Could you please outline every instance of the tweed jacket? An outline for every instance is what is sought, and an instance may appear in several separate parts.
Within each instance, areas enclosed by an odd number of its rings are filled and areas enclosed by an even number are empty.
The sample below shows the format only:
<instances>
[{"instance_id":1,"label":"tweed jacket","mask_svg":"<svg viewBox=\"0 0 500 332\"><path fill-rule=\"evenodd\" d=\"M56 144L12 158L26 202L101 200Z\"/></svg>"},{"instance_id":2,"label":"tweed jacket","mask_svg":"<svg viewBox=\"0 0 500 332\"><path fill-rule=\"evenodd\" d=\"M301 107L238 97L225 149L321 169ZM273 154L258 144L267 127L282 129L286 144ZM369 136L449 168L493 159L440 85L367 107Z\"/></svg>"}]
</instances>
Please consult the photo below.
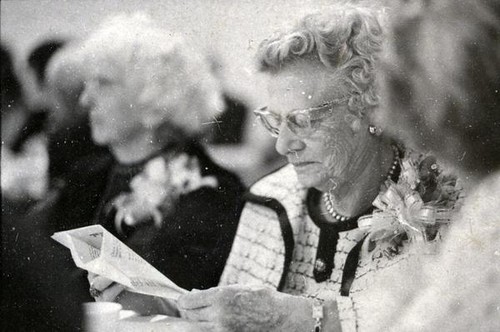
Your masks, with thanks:
<instances>
[{"instance_id":1,"label":"tweed jacket","mask_svg":"<svg viewBox=\"0 0 500 332\"><path fill-rule=\"evenodd\" d=\"M363 243L368 231L358 228L339 232L334 258L334 266L330 277L322 282L317 282L313 276L316 254L319 240L320 228L311 220L306 203L308 189L301 186L292 165L288 165L264 178L253 186L246 198L247 201L242 214L233 246L220 282L221 285L238 284L268 286L289 294L311 298L321 301L328 300L337 300L343 331L370 330L370 321L376 320L379 311L376 304L376 299L368 298L364 295L366 289L383 277L384 271L403 265L408 261L409 252L404 245L396 253L384 249L384 243L377 244L380 250L368 251ZM361 247L358 258L355 262L353 280L349 283L344 272L348 255Z\"/></svg>"}]
</instances>

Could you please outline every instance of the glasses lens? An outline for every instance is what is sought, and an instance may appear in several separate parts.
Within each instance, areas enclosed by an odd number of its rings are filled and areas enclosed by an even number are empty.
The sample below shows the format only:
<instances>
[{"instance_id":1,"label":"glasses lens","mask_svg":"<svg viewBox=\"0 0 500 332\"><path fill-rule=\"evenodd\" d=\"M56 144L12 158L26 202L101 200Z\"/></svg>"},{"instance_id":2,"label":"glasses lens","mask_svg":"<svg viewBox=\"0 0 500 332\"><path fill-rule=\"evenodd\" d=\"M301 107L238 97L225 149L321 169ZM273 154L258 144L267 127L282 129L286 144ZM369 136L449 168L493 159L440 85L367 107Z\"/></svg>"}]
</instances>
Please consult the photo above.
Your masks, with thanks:
<instances>
[{"instance_id":1,"label":"glasses lens","mask_svg":"<svg viewBox=\"0 0 500 332\"><path fill-rule=\"evenodd\" d=\"M311 122L309 113L304 111L296 111L290 113L287 117L287 124L291 131L297 135L303 137L309 135L311 131Z\"/></svg>"}]
</instances>

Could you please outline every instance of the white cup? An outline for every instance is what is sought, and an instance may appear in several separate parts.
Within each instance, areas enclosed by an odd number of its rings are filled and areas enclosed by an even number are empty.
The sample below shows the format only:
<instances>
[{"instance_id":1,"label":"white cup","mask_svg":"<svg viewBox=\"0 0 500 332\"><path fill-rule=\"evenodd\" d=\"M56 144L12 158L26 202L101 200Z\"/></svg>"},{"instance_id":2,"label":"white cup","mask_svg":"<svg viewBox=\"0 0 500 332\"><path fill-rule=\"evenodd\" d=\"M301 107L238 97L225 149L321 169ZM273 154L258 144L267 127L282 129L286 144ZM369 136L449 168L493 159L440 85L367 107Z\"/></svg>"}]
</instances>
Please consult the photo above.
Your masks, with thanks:
<instances>
[{"instance_id":1,"label":"white cup","mask_svg":"<svg viewBox=\"0 0 500 332\"><path fill-rule=\"evenodd\" d=\"M88 302L82 304L83 308L83 327L84 331L91 332L107 332L116 331L117 323L119 319L119 315L122 305L117 303L111 302Z\"/></svg>"}]
</instances>

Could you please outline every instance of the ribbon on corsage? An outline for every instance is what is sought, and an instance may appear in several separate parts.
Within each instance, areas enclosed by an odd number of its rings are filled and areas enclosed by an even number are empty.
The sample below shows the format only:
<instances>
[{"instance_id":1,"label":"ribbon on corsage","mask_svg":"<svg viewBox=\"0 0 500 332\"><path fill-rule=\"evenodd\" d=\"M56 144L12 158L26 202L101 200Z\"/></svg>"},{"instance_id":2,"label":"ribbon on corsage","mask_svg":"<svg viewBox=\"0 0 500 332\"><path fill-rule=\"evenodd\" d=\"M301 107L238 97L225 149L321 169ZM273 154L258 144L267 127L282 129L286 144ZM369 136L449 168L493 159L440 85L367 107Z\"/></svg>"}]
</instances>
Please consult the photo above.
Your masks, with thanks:
<instances>
[{"instance_id":1,"label":"ribbon on corsage","mask_svg":"<svg viewBox=\"0 0 500 332\"><path fill-rule=\"evenodd\" d=\"M378 240L394 236L405 231L413 239L419 241L429 241L428 234L425 230L439 227L450 222L452 217L452 209L440 208L435 206L425 205L420 196L414 191L404 191L393 183L388 188L386 192L378 196L372 204L380 210L375 210L373 214L363 217L358 220L359 227L364 228L370 228L371 240Z\"/></svg>"},{"instance_id":2,"label":"ribbon on corsage","mask_svg":"<svg viewBox=\"0 0 500 332\"><path fill-rule=\"evenodd\" d=\"M189 193L203 187L210 187L215 188L219 185L217 179L213 176L202 176L198 160L196 157L185 154L180 154L168 157L160 156L151 160L145 165L144 170L133 178L130 184L131 192L119 194L112 202L112 206L116 209L115 222L115 226L118 232L122 234L122 224L124 223L129 226L134 226L152 219L157 228L161 227L164 215L168 213L175 205L180 195Z\"/></svg>"},{"instance_id":3,"label":"ribbon on corsage","mask_svg":"<svg viewBox=\"0 0 500 332\"><path fill-rule=\"evenodd\" d=\"M358 221L358 226L369 231L369 239L374 242L381 240L391 240L405 233L410 241L421 243L429 243L439 240L442 228L450 223L458 205L457 203L462 196L461 186L455 177L443 174L435 162L434 157L417 154L409 151L406 158L401 162L401 174L397 183L387 179L385 186L387 189L379 194L372 204L377 208L371 215L361 217Z\"/></svg>"}]
</instances>

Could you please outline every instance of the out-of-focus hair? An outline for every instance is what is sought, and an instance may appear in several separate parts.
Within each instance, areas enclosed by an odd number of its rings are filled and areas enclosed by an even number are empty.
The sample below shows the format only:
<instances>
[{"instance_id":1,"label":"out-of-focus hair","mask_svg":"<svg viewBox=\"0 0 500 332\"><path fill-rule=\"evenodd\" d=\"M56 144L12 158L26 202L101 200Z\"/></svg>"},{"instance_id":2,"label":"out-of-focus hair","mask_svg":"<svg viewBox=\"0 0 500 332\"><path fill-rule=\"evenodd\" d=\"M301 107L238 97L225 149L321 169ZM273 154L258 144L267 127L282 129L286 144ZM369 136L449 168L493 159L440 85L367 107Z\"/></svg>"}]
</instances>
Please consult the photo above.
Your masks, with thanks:
<instances>
[{"instance_id":1,"label":"out-of-focus hair","mask_svg":"<svg viewBox=\"0 0 500 332\"><path fill-rule=\"evenodd\" d=\"M348 98L350 110L361 115L378 105L378 94L375 89L375 67L382 44L382 30L375 12L375 7L347 4L335 4L328 12L307 15L290 31L277 34L261 43L257 56L260 71L274 73L280 72L284 68L299 61L319 61L327 70L331 71L334 81L341 83L331 87L340 91L341 98Z\"/></svg>"},{"instance_id":2,"label":"out-of-focus hair","mask_svg":"<svg viewBox=\"0 0 500 332\"><path fill-rule=\"evenodd\" d=\"M422 147L436 151L456 165L468 171L487 173L500 166L500 1L494 0L460 1L438 0L401 2L400 7L396 9L390 35L385 78L387 93L387 112L383 120L411 134L413 141Z\"/></svg>"},{"instance_id":3,"label":"out-of-focus hair","mask_svg":"<svg viewBox=\"0 0 500 332\"><path fill-rule=\"evenodd\" d=\"M28 56L28 63L31 68L34 71L37 82L39 85L43 85L45 83L46 73L47 66L50 60L57 52L60 49L65 45L66 41L57 39L50 39L42 42L33 49Z\"/></svg>"},{"instance_id":4,"label":"out-of-focus hair","mask_svg":"<svg viewBox=\"0 0 500 332\"><path fill-rule=\"evenodd\" d=\"M84 43L82 49L88 61L88 65L100 61L112 61L121 65L126 71L126 78L140 82L143 88L139 95L138 109L147 110L153 110L162 113L163 121L179 129L186 135L193 136L203 131L206 123L213 121L213 117L222 110L222 98L219 84L214 76L206 59L196 48L189 45L186 41L170 32L160 28L147 16L143 14L123 15L114 16L103 22L101 28L94 32Z\"/></svg>"}]
</instances>

